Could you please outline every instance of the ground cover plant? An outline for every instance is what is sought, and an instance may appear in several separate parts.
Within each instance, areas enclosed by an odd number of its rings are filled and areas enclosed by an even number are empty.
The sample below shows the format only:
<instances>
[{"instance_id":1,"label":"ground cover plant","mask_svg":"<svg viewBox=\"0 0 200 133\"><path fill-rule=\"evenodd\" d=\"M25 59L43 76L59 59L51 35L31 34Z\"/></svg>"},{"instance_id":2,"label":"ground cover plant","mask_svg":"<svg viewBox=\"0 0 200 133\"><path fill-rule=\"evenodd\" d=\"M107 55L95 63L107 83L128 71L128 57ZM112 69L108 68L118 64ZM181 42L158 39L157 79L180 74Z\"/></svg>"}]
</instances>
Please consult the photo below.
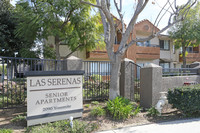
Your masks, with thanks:
<instances>
[{"instance_id":1,"label":"ground cover plant","mask_svg":"<svg viewBox=\"0 0 200 133\"><path fill-rule=\"evenodd\" d=\"M153 107L149 108L147 112L148 112L147 116L149 116L154 117L159 115L160 114L156 108L152 106Z\"/></svg>"},{"instance_id":2,"label":"ground cover plant","mask_svg":"<svg viewBox=\"0 0 200 133\"><path fill-rule=\"evenodd\" d=\"M94 107L91 111L91 115L94 116L104 116L106 113L105 109L101 106L97 106L99 107Z\"/></svg>"},{"instance_id":3,"label":"ground cover plant","mask_svg":"<svg viewBox=\"0 0 200 133\"><path fill-rule=\"evenodd\" d=\"M9 129L0 129L0 133L12 133L13 131Z\"/></svg>"},{"instance_id":4,"label":"ground cover plant","mask_svg":"<svg viewBox=\"0 0 200 133\"><path fill-rule=\"evenodd\" d=\"M14 132L38 133L43 133L60 132L83 132L82 129L87 130L87 132L93 132L91 133L98 131L107 130L129 126L133 126L151 123L154 122L160 122L180 119L191 118L191 116L187 116L182 114L181 112L176 109L171 109L171 105L167 105L163 108L161 116L147 116L148 112L144 110L140 110L142 109L136 103L132 102L129 103L133 106L133 109L131 113L127 119L114 119L108 112L106 106L107 108L107 101L99 101L98 104L92 104L98 102L91 102L88 101L84 103L84 110L82 118L76 119L74 121L74 127L73 131L69 127L69 121L67 120L44 124L27 128L26 127L26 123L20 122L25 120L23 116L27 115L26 114L26 108L19 108L12 110L5 110L7 111L0 110L0 129L6 129L8 128ZM107 114L100 116L95 116L91 115L92 110L97 108L98 107L99 107L104 110ZM76 127L77 124L80 124L79 128ZM96 111L98 115L100 111ZM15 121L17 122L12 122ZM62 131L65 130L67 131Z\"/></svg>"},{"instance_id":5,"label":"ground cover plant","mask_svg":"<svg viewBox=\"0 0 200 133\"><path fill-rule=\"evenodd\" d=\"M88 123L83 121L75 120L73 122L73 128L71 128L69 120L62 120L64 121L59 121L52 123L45 124L37 126L31 127L27 129L26 133L90 133L98 128L98 125L94 123Z\"/></svg>"}]
</instances>

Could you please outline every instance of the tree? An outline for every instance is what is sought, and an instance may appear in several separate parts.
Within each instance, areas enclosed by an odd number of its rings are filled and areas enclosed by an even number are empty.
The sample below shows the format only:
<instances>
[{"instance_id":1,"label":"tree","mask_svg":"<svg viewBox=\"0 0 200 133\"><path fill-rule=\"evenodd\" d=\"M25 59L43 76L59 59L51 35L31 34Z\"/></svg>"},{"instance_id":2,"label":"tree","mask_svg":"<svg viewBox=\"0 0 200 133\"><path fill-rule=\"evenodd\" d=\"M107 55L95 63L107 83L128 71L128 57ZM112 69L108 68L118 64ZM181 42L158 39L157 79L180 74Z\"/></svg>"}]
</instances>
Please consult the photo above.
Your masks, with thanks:
<instances>
[{"instance_id":1,"label":"tree","mask_svg":"<svg viewBox=\"0 0 200 133\"><path fill-rule=\"evenodd\" d=\"M198 3L194 8L190 10L186 18L187 19L185 19L174 26L170 29L169 33L170 37L174 40L175 47L178 48L182 47L183 68L186 68L186 51L187 47L191 46L194 47L198 46L200 43L200 12L199 14L200 7L200 3Z\"/></svg>"},{"instance_id":2,"label":"tree","mask_svg":"<svg viewBox=\"0 0 200 133\"><path fill-rule=\"evenodd\" d=\"M57 0L59 1L51 0L32 0L31 2L25 1L20 1L16 6L16 10L19 14L18 17L21 18L21 22L18 26L17 32L16 32L18 36L22 36L28 40L36 40L42 43L50 37L55 38L55 49L56 57L59 61L60 57L59 47L61 44L66 45L73 51L80 50L84 48L89 49L94 48L97 43L101 40L100 34L101 30L99 22L99 18L101 18L97 15L90 16L91 11L91 7L87 5L81 5L79 0ZM45 47L44 53L48 53L50 47ZM89 2L94 2L94 0L89 0Z\"/></svg>"},{"instance_id":3,"label":"tree","mask_svg":"<svg viewBox=\"0 0 200 133\"><path fill-rule=\"evenodd\" d=\"M110 84L110 88L109 97L111 100L120 95L119 90L119 81L120 73L121 61L125 53L125 52L129 47L137 42L143 42L151 39L159 35L164 31L175 24L183 20L185 17L190 8L195 4L197 0L193 2L190 0L184 5L181 7L177 6L176 1L176 0L173 3L168 0L167 1L165 5L158 14L158 16L156 20L155 19L155 24L159 23L162 18L164 15L161 15L161 12L164 12L164 14L167 12L171 12L171 14L169 18L168 25L159 31L157 32L153 30L152 35L146 38L142 38L136 39L132 38L132 40L128 41L130 35L133 30L136 23L138 17L145 7L149 1L150 0L139 0L135 1L136 7L134 12L133 10L133 15L131 18L130 22L127 27L126 29L125 27L122 12L122 0L120 0L119 4L114 0L114 3L117 11L120 18L120 22L122 26L121 30L122 36L121 42L120 42L118 50L114 53L114 45L116 33L116 25L112 15L110 11L110 0L96 0L97 4L93 4L86 1L82 1L82 3L91 5L99 9L104 29L104 42L106 43L106 47L108 55L112 65ZM183 11L184 12L180 15L181 14L179 13ZM182 16L178 18L176 16Z\"/></svg>"},{"instance_id":4,"label":"tree","mask_svg":"<svg viewBox=\"0 0 200 133\"><path fill-rule=\"evenodd\" d=\"M19 20L13 17L15 16L14 9L8 0L1 0L0 3L0 45L1 43L0 49L1 47L0 54L2 56L15 56L15 53L19 53L16 55L19 57L37 57L37 55L35 52L31 51L30 50L33 44L33 42L24 40L22 37L17 37L16 38L15 33L14 34L18 21Z\"/></svg>"}]
</instances>

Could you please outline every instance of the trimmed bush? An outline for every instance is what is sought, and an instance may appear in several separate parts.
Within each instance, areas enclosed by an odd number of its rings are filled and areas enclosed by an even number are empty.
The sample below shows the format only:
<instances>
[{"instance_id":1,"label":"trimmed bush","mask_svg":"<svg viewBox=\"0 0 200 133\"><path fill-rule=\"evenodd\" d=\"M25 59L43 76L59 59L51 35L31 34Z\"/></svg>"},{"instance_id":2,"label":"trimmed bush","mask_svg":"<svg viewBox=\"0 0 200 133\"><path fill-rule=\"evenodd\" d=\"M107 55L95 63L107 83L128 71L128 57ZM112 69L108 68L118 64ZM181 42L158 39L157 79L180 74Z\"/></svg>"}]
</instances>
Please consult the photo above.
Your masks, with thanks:
<instances>
[{"instance_id":1,"label":"trimmed bush","mask_svg":"<svg viewBox=\"0 0 200 133\"><path fill-rule=\"evenodd\" d=\"M100 106L96 107L91 110L91 115L94 116L104 116L106 113L104 109Z\"/></svg>"},{"instance_id":2,"label":"trimmed bush","mask_svg":"<svg viewBox=\"0 0 200 133\"><path fill-rule=\"evenodd\" d=\"M168 93L168 100L171 105L172 103L172 107L175 108L176 108L182 112L187 115L191 115L195 113L199 113L200 111L200 103L199 105L200 99L200 85L196 85L194 86L186 86L178 88L176 88L173 90L169 90Z\"/></svg>"},{"instance_id":3,"label":"trimmed bush","mask_svg":"<svg viewBox=\"0 0 200 133\"><path fill-rule=\"evenodd\" d=\"M134 108L130 101L128 99L121 97L116 97L115 99L111 100L110 99L107 103L107 107L108 113L113 117L111 118L118 119L126 119L131 115Z\"/></svg>"}]
</instances>

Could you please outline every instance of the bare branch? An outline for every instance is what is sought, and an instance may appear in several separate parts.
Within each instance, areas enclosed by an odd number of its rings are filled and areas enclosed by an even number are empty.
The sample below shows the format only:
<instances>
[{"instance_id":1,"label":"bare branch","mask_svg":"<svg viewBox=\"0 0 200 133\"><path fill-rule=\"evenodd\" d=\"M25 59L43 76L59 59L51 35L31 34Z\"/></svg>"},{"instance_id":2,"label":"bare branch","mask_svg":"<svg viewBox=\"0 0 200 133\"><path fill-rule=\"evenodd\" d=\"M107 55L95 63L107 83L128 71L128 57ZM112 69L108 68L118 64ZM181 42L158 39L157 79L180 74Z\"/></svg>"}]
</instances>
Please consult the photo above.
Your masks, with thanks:
<instances>
[{"instance_id":1,"label":"bare branch","mask_svg":"<svg viewBox=\"0 0 200 133\"><path fill-rule=\"evenodd\" d=\"M106 18L104 14L100 8L99 10L101 17L102 22L104 27L104 36L105 38L106 34L108 28L108 25L106 21ZM97 5L100 6L99 0L95 0L97 1Z\"/></svg>"},{"instance_id":2,"label":"bare branch","mask_svg":"<svg viewBox=\"0 0 200 133\"><path fill-rule=\"evenodd\" d=\"M195 0L190 6L186 8L183 14L184 14L183 19L186 17L190 9L197 1L198 0Z\"/></svg>"},{"instance_id":3,"label":"bare branch","mask_svg":"<svg viewBox=\"0 0 200 133\"><path fill-rule=\"evenodd\" d=\"M161 6L155 1L158 6L162 9L163 7ZM172 12L168 11L164 8L163 10L167 11L167 12L171 13ZM167 1L167 3L168 3L168 2Z\"/></svg>"},{"instance_id":4,"label":"bare branch","mask_svg":"<svg viewBox=\"0 0 200 133\"><path fill-rule=\"evenodd\" d=\"M167 1L166 3L160 11L158 15L157 16L156 20L155 20L154 24L155 26L156 24L156 23L160 15L166 6L167 5ZM154 31L154 26L153 27L152 34Z\"/></svg>"},{"instance_id":5,"label":"bare branch","mask_svg":"<svg viewBox=\"0 0 200 133\"><path fill-rule=\"evenodd\" d=\"M168 8L161 17L158 22L156 26L157 28L160 22L167 12L169 10L170 6Z\"/></svg>"},{"instance_id":6,"label":"bare branch","mask_svg":"<svg viewBox=\"0 0 200 133\"><path fill-rule=\"evenodd\" d=\"M122 26L122 33L126 32L125 31L125 27L124 24L123 15L121 13L122 7L121 3L122 5L121 0L120 1L120 8L119 10L118 5L116 1L117 0L114 0L114 3L120 18Z\"/></svg>"},{"instance_id":7,"label":"bare branch","mask_svg":"<svg viewBox=\"0 0 200 133\"><path fill-rule=\"evenodd\" d=\"M174 13L175 13L175 11L172 6L169 0L168 1L168 2L170 6ZM173 3L172 2L172 4L173 4Z\"/></svg>"},{"instance_id":8,"label":"bare branch","mask_svg":"<svg viewBox=\"0 0 200 133\"><path fill-rule=\"evenodd\" d=\"M176 4L176 0L174 0L174 6L177 11L178 7Z\"/></svg>"},{"instance_id":9,"label":"bare branch","mask_svg":"<svg viewBox=\"0 0 200 133\"><path fill-rule=\"evenodd\" d=\"M173 15L174 14L171 14L168 21L168 26L171 22L171 19Z\"/></svg>"},{"instance_id":10,"label":"bare branch","mask_svg":"<svg viewBox=\"0 0 200 133\"><path fill-rule=\"evenodd\" d=\"M89 2L84 1L80 1L81 3L90 5L94 7L100 8L101 10L101 6L93 4Z\"/></svg>"},{"instance_id":11,"label":"bare branch","mask_svg":"<svg viewBox=\"0 0 200 133\"><path fill-rule=\"evenodd\" d=\"M145 3L144 0L139 0L137 5L136 10L129 24L125 33L123 34L122 39L120 45L118 49L118 52L116 53L120 53L122 56L125 51L121 50L124 49L127 42L126 42L128 39L130 35L130 34L132 31L138 17L138 16L142 11L147 4L149 0L145 0Z\"/></svg>"},{"instance_id":12,"label":"bare branch","mask_svg":"<svg viewBox=\"0 0 200 133\"><path fill-rule=\"evenodd\" d=\"M191 3L191 0L187 0L189 1L185 4L183 4L185 5L181 7L176 11L178 12L176 13L181 12L179 11L183 9ZM196 1L197 0L195 0L195 1Z\"/></svg>"},{"instance_id":13,"label":"bare branch","mask_svg":"<svg viewBox=\"0 0 200 133\"><path fill-rule=\"evenodd\" d=\"M109 11L107 6L108 4L105 0L101 0L101 8L102 6L101 11L102 11L101 16L105 17L102 20L104 27L104 28L108 28L106 30L104 29L105 40L107 52L109 56L109 58L115 59L114 58L114 51L113 53L114 49L113 47L115 40L115 26L112 15L111 15L110 11ZM100 4L99 1L100 0L97 0L97 3ZM107 19L107 23L106 21Z\"/></svg>"},{"instance_id":14,"label":"bare branch","mask_svg":"<svg viewBox=\"0 0 200 133\"><path fill-rule=\"evenodd\" d=\"M81 47L85 46L83 45L85 44L80 44L66 56L64 57L65 59L69 57L71 55Z\"/></svg>"}]
</instances>

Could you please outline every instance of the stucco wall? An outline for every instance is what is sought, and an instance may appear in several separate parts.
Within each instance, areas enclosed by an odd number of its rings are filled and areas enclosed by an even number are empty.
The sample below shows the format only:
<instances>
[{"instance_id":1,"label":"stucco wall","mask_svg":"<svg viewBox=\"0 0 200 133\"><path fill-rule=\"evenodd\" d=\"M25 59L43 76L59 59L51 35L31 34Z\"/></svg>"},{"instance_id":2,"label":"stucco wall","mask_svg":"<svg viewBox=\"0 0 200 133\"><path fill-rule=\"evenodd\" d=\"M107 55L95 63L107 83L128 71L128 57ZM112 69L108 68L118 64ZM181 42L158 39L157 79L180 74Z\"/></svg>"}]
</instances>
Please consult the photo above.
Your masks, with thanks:
<instances>
[{"instance_id":1,"label":"stucco wall","mask_svg":"<svg viewBox=\"0 0 200 133\"><path fill-rule=\"evenodd\" d=\"M59 49L60 51L60 56L63 57L67 56L71 51L68 47L67 45L60 45ZM81 59L85 60L86 58L86 50L82 50L84 51L76 51L70 56L75 56Z\"/></svg>"},{"instance_id":2,"label":"stucco wall","mask_svg":"<svg viewBox=\"0 0 200 133\"><path fill-rule=\"evenodd\" d=\"M170 50L169 51L167 50L160 50L160 58L162 59L166 59L171 61L175 61L178 62L179 60L179 50L176 50L174 54L173 51L173 43L174 42L170 41Z\"/></svg>"},{"instance_id":3,"label":"stucco wall","mask_svg":"<svg viewBox=\"0 0 200 133\"><path fill-rule=\"evenodd\" d=\"M165 91L167 92L169 88L174 89L172 88L179 87L183 86L185 82L189 82L193 81L191 82L196 82L200 83L200 77L199 75L195 75L193 76L181 76L167 77L163 77L162 80L162 90L160 91Z\"/></svg>"}]
</instances>

